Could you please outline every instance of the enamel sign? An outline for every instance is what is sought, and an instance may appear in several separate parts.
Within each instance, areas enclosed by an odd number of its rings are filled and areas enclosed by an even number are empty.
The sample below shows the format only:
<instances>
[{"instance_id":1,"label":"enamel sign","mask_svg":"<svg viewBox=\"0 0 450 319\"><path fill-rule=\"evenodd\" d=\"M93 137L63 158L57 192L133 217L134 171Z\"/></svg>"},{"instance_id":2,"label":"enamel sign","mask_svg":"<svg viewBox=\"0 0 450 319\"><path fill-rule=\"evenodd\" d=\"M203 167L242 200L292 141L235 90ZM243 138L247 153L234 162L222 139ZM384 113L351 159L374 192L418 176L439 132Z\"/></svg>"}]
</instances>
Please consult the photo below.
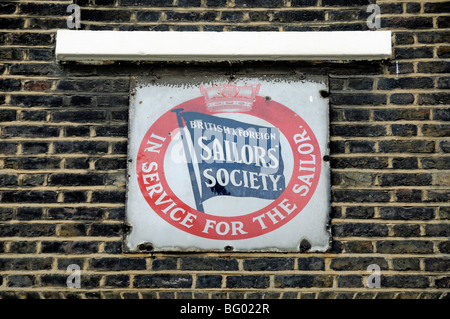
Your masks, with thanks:
<instances>
[{"instance_id":1,"label":"enamel sign","mask_svg":"<svg viewBox=\"0 0 450 319\"><path fill-rule=\"evenodd\" d=\"M328 153L328 101L320 95L319 90L326 90L326 79L318 77L309 81L287 78L254 78L229 81L223 78L207 78L199 80L163 79L159 82L136 79L130 109L129 156L127 199L127 220L132 230L125 240L128 251L137 251L141 244L150 245L154 251L298 251L301 242L307 239L312 251L325 251L330 243L327 225L330 206L330 190L329 163L323 159Z\"/></svg>"}]
</instances>

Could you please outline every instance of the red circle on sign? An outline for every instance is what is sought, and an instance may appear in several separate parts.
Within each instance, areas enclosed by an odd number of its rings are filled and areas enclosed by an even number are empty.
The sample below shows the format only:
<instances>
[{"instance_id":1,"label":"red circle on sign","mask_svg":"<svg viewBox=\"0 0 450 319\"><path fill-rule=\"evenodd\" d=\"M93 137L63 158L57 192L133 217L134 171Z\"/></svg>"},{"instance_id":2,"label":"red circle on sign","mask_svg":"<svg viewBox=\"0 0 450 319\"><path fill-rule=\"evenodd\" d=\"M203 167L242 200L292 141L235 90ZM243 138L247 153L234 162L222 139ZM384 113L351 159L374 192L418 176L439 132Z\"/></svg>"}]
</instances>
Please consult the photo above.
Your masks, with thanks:
<instances>
[{"instance_id":1,"label":"red circle on sign","mask_svg":"<svg viewBox=\"0 0 450 319\"><path fill-rule=\"evenodd\" d=\"M177 131L179 127L176 114L172 110L181 108L186 112L196 112L213 115L206 107L204 97L199 97L180 104L165 113L153 123L143 138L137 155L136 170L139 186L143 196L153 211L170 224L190 234L205 238L223 240L237 240L255 237L268 233L286 224L301 212L310 200L315 191L320 178L321 166L321 155L319 145L313 132L306 122L291 109L275 101L266 101L263 97L257 96L251 110L244 113L264 120L271 124L279 130L287 139L293 155L293 173L287 180L286 188L277 199L262 209L243 215L230 217L213 215L201 212L183 202L173 191L169 186L164 171L164 157L170 143L170 134ZM151 152L145 151L153 137L153 142L157 136L159 143L157 151Z\"/></svg>"}]
</instances>

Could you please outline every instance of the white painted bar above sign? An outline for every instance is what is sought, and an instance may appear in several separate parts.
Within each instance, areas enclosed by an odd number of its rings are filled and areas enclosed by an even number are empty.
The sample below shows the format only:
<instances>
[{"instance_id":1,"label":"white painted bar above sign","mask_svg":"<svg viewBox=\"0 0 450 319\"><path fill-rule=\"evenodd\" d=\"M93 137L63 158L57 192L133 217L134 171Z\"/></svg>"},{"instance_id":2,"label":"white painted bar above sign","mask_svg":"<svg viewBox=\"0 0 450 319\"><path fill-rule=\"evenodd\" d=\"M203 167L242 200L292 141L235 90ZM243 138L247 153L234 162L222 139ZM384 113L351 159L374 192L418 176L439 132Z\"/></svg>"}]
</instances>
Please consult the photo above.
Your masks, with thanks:
<instances>
[{"instance_id":1,"label":"white painted bar above sign","mask_svg":"<svg viewBox=\"0 0 450 319\"><path fill-rule=\"evenodd\" d=\"M302 241L307 241L311 251L325 251L329 246L330 235L327 228L330 206L330 186L329 163L324 157L328 155L329 130L328 115L328 100L319 93L327 88L326 76L311 76L305 81L293 76L272 76L239 78L231 82L226 77L214 76L198 79L163 76L159 79L138 79L133 82L130 110L128 154L127 221L131 227L131 233L125 238L128 251L139 251L140 245L151 246L154 251L223 251L231 247L234 251L298 251Z\"/></svg>"},{"instance_id":2,"label":"white painted bar above sign","mask_svg":"<svg viewBox=\"0 0 450 319\"><path fill-rule=\"evenodd\" d=\"M56 58L60 61L113 61L117 60L128 61L202 61L206 62L219 61L272 60L270 61L287 60L291 61L302 60L376 60L390 58L392 54L390 31L346 31L314 32L167 32L145 31L100 31L78 30L58 30L56 41Z\"/></svg>"}]
</instances>

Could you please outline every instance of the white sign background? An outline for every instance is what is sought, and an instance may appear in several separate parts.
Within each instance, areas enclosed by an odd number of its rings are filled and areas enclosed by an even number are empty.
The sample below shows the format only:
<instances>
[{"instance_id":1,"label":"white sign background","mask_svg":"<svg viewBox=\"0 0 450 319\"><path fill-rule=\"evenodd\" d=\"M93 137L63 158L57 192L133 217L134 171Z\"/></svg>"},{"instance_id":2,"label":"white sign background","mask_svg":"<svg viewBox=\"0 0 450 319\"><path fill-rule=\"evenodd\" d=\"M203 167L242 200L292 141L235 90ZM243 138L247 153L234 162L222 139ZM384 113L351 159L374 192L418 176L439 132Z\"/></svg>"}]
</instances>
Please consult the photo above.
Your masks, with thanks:
<instances>
[{"instance_id":1,"label":"white sign background","mask_svg":"<svg viewBox=\"0 0 450 319\"><path fill-rule=\"evenodd\" d=\"M236 240L221 240L204 238L190 234L169 224L153 211L143 196L138 184L136 170L136 157L143 138L153 123L161 116L177 105L200 96L199 85L206 87L216 84L229 83L226 78L208 78L197 80L190 78L184 81L183 76L176 79L162 79L157 82L141 79L135 80L130 106L128 153L129 160L126 211L126 218L131 227L131 232L125 237L126 249L131 252L138 251L138 246L143 243L150 243L155 251L223 251L226 246L232 246L234 251L299 251L300 242L306 238L311 246L310 251L327 251L330 243L330 234L327 228L330 208L330 182L329 161L322 161L321 175L316 190L305 208L290 221L282 226L268 233L252 238ZM262 83L258 95L263 97L267 97L293 110L310 126L319 144L322 157L329 154L328 146L329 138L328 99L321 96L319 92L327 89L326 77L316 77L306 80L280 76L272 77L247 77L234 80L237 85L248 83ZM186 189L191 184L187 180Z\"/></svg>"}]
</instances>

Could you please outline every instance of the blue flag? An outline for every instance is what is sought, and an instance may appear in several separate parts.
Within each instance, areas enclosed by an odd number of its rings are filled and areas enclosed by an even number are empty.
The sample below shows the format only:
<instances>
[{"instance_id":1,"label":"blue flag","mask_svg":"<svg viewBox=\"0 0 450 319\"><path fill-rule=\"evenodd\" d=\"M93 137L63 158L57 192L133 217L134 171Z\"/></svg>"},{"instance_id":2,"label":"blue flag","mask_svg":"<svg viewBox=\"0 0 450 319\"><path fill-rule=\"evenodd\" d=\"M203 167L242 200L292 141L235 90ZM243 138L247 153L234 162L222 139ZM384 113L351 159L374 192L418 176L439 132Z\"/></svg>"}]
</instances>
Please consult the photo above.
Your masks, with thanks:
<instances>
[{"instance_id":1,"label":"blue flag","mask_svg":"<svg viewBox=\"0 0 450 319\"><path fill-rule=\"evenodd\" d=\"M179 112L184 121L190 134L194 155L192 159L198 166L200 174L201 203L214 196L225 196L248 197L267 199L277 199L285 189L284 164L281 154L280 133L277 128L246 123L227 118L219 117L196 112Z\"/></svg>"}]
</instances>

